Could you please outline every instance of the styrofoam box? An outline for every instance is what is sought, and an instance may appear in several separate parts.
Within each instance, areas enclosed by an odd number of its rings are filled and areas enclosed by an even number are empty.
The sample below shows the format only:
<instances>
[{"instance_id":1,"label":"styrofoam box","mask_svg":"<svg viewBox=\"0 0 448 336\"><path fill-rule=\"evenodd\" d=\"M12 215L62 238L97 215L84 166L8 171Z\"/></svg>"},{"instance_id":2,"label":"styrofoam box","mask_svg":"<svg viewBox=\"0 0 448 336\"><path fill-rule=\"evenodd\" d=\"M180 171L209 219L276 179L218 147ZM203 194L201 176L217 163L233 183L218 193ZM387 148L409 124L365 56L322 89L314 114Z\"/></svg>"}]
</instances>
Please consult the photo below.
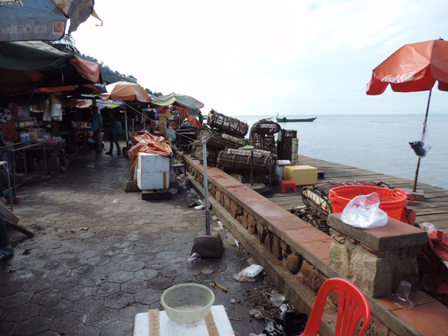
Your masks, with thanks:
<instances>
[{"instance_id":1,"label":"styrofoam box","mask_svg":"<svg viewBox=\"0 0 448 336\"><path fill-rule=\"evenodd\" d=\"M139 153L138 157L138 161L137 168L143 173L152 173L169 172L170 168L170 159L161 155L144 153Z\"/></svg>"},{"instance_id":2,"label":"styrofoam box","mask_svg":"<svg viewBox=\"0 0 448 336\"><path fill-rule=\"evenodd\" d=\"M287 166L291 165L291 161L289 160L277 160L277 164L279 167L283 166Z\"/></svg>"},{"instance_id":3,"label":"styrofoam box","mask_svg":"<svg viewBox=\"0 0 448 336\"><path fill-rule=\"evenodd\" d=\"M159 318L160 316L160 332L161 336L177 336L181 335L190 336L209 336L209 334L204 320L194 325L181 325L174 322L168 318L165 311L160 311ZM225 310L224 306L221 305L211 306L211 312L218 332L220 336L236 336L233 330L229 319ZM134 321L134 327L133 336L145 336L149 335L149 321L148 312L136 314Z\"/></svg>"},{"instance_id":4,"label":"styrofoam box","mask_svg":"<svg viewBox=\"0 0 448 336\"><path fill-rule=\"evenodd\" d=\"M277 160L277 165L279 166L282 176L284 176L284 168L285 166L289 166L291 165L291 161L289 160Z\"/></svg>"},{"instance_id":5,"label":"styrofoam box","mask_svg":"<svg viewBox=\"0 0 448 336\"><path fill-rule=\"evenodd\" d=\"M284 180L290 180L294 181L298 185L308 185L317 183L318 169L314 167L307 165L300 165L296 166L286 166L284 169Z\"/></svg>"},{"instance_id":6,"label":"styrofoam box","mask_svg":"<svg viewBox=\"0 0 448 336\"><path fill-rule=\"evenodd\" d=\"M148 173L144 173L137 169L137 185L140 190L168 189L169 185L169 172Z\"/></svg>"}]
</instances>

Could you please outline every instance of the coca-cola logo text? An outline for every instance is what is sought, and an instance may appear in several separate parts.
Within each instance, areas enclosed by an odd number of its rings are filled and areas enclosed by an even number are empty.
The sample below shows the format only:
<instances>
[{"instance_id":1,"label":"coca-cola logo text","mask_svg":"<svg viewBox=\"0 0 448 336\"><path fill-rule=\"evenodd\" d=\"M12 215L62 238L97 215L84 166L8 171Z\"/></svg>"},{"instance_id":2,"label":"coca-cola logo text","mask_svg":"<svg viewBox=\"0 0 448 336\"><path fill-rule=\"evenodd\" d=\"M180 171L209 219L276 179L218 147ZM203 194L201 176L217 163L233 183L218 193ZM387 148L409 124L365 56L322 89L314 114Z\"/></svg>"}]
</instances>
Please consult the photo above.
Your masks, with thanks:
<instances>
[{"instance_id":1,"label":"coca-cola logo text","mask_svg":"<svg viewBox=\"0 0 448 336\"><path fill-rule=\"evenodd\" d=\"M397 77L391 76L393 75L388 75L381 79L381 82L394 83L401 83L411 81L415 79L414 74L417 72L415 71L413 72L409 72Z\"/></svg>"}]
</instances>

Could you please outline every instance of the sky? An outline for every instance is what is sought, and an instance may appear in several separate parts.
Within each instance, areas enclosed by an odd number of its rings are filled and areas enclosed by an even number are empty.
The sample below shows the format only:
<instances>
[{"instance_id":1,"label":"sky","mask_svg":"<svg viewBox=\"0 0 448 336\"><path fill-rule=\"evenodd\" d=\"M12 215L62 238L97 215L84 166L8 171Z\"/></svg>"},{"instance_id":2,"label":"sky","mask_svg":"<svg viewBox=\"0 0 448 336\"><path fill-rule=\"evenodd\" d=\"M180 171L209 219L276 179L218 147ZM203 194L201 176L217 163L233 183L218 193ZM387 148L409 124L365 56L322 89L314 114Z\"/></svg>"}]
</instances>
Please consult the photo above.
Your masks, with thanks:
<instances>
[{"instance_id":1,"label":"sky","mask_svg":"<svg viewBox=\"0 0 448 336\"><path fill-rule=\"evenodd\" d=\"M445 0L377 0L373 1L351 0L283 0L275 1L229 0L225 1L177 0L150 1L144 0L95 0L95 9L104 24L98 28L99 21L91 17L84 23L72 35L80 52L96 58L120 73L134 76L143 87L165 94L173 92L192 96L205 104L203 111L208 112L212 108L229 116L250 115L276 116L274 115L307 116L337 114L425 114L429 92L411 93L393 93L389 87L383 95L367 97L365 90L373 69L403 45L441 38L448 39L448 7ZM434 113L448 111L448 92L433 91L430 110Z\"/></svg>"}]
</instances>

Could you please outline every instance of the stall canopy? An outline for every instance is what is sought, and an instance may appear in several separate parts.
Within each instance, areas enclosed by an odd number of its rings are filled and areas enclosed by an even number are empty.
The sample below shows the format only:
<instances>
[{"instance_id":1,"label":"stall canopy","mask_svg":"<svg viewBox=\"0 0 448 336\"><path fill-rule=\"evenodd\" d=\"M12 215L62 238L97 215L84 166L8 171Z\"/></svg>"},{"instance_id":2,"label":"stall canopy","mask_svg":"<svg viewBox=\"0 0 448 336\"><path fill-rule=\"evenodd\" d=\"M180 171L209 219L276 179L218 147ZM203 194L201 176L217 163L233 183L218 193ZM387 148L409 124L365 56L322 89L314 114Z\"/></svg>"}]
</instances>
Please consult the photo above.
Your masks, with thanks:
<instances>
[{"instance_id":1,"label":"stall canopy","mask_svg":"<svg viewBox=\"0 0 448 336\"><path fill-rule=\"evenodd\" d=\"M40 41L33 42L0 42L0 95L17 95L26 93L30 90L47 87L56 87L74 85L101 83L102 79L99 64L81 59L75 55L62 52Z\"/></svg>"},{"instance_id":2,"label":"stall canopy","mask_svg":"<svg viewBox=\"0 0 448 336\"><path fill-rule=\"evenodd\" d=\"M187 108L187 109L196 110L197 108L194 103L192 99L188 96L171 93L171 94L165 96L161 96L154 99L153 99L151 103L152 103L159 106L163 106L176 105Z\"/></svg>"},{"instance_id":3,"label":"stall canopy","mask_svg":"<svg viewBox=\"0 0 448 336\"><path fill-rule=\"evenodd\" d=\"M71 96L87 94L96 95L107 93L106 87L101 84L88 84L84 85L73 85L58 87L53 87L41 88L35 91L39 93L63 93Z\"/></svg>"},{"instance_id":4,"label":"stall canopy","mask_svg":"<svg viewBox=\"0 0 448 336\"><path fill-rule=\"evenodd\" d=\"M150 103L151 99L147 92L138 84L124 81L113 83L106 86L107 93L102 95L101 94L101 98L106 99L111 99L119 101L124 101L128 102L131 101L143 103Z\"/></svg>"},{"instance_id":5,"label":"stall canopy","mask_svg":"<svg viewBox=\"0 0 448 336\"><path fill-rule=\"evenodd\" d=\"M94 0L0 0L0 41L28 41L37 40L41 41L48 40L58 40L65 34L67 19L70 19L69 33L76 31L79 25L86 20L91 15L100 20L93 8L94 4Z\"/></svg>"}]
</instances>

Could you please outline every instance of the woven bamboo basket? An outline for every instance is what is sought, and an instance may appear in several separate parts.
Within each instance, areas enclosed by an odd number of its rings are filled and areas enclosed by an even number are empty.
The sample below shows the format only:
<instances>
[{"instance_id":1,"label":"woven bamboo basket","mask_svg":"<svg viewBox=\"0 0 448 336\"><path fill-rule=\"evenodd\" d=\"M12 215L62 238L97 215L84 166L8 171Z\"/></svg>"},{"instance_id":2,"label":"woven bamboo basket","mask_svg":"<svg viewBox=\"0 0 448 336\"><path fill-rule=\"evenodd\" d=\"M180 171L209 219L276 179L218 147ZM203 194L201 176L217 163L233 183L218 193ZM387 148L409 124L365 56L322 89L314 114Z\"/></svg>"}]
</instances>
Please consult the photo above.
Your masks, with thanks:
<instances>
[{"instance_id":1,"label":"woven bamboo basket","mask_svg":"<svg viewBox=\"0 0 448 336\"><path fill-rule=\"evenodd\" d=\"M251 151L240 150L232 149L228 149L220 152L218 156L218 160L217 165L219 167L242 171L250 171L251 167ZM269 173L273 171L276 163L275 157L257 152L253 152L253 168L254 172L258 172Z\"/></svg>"},{"instance_id":2,"label":"woven bamboo basket","mask_svg":"<svg viewBox=\"0 0 448 336\"><path fill-rule=\"evenodd\" d=\"M217 112L212 109L208 116L207 122L209 126L229 135L234 135L238 136L243 137L247 134L249 127L247 123L231 117L225 115Z\"/></svg>"},{"instance_id":3,"label":"woven bamboo basket","mask_svg":"<svg viewBox=\"0 0 448 336\"><path fill-rule=\"evenodd\" d=\"M256 132L254 133L269 135L273 135L277 133L281 130L281 126L277 123L271 120L267 119L262 119L256 123L251 127L251 131Z\"/></svg>"},{"instance_id":4,"label":"woven bamboo basket","mask_svg":"<svg viewBox=\"0 0 448 336\"><path fill-rule=\"evenodd\" d=\"M246 145L246 141L244 139L231 136L227 134L217 134L213 135L207 139L207 149L209 146L211 147L222 150L229 148L238 149L236 148L242 147Z\"/></svg>"},{"instance_id":5,"label":"woven bamboo basket","mask_svg":"<svg viewBox=\"0 0 448 336\"><path fill-rule=\"evenodd\" d=\"M211 166L216 166L217 164L218 155L220 151L219 150L215 150L211 148L207 148L207 164ZM199 145L195 146L193 151L192 154L193 157L201 162L203 162L203 150L202 143Z\"/></svg>"},{"instance_id":6,"label":"woven bamboo basket","mask_svg":"<svg viewBox=\"0 0 448 336\"><path fill-rule=\"evenodd\" d=\"M380 186L391 189L390 186L382 182L365 181L353 180L346 180L348 181L332 182L326 182L315 186L303 187L301 193L303 203L305 204L312 214L322 219L327 220L328 215L333 211L332 204L329 198L329 192L332 188L344 186L370 186L375 187Z\"/></svg>"}]
</instances>

